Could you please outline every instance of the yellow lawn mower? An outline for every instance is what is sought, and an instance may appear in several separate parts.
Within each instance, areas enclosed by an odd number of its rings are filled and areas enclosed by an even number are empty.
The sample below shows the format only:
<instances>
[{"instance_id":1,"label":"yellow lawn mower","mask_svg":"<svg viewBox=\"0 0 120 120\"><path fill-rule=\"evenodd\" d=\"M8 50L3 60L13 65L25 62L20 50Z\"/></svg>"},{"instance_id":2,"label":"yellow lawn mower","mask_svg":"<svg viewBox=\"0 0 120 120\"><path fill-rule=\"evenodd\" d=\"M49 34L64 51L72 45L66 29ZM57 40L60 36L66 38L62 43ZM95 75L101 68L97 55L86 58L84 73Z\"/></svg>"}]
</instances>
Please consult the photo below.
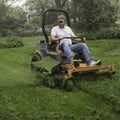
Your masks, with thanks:
<instances>
[{"instance_id":1,"label":"yellow lawn mower","mask_svg":"<svg viewBox=\"0 0 120 120\"><path fill-rule=\"evenodd\" d=\"M37 43L36 47L36 51L35 51L31 61L31 67L34 71L38 72L44 81L45 84L50 87L53 88L57 86L60 86L65 89L71 90L73 82L72 80L71 82L71 78L74 78L74 73L79 73L80 76L82 73L86 73L99 71L103 70L109 72L107 73L111 74L115 73L115 69L114 66L107 66L99 64L91 67L86 64L83 56L82 53L74 53L73 56L74 60L70 63L65 63L66 59L66 57L63 52L59 49L59 44L53 43L50 42L47 32L45 28L46 20L47 17L46 17L49 12L53 12L62 13L65 15L66 15L67 25L70 26L70 20L69 16L67 12L63 10L53 9L49 9L45 11L42 17L42 29L45 40L41 40ZM71 37L66 37L66 39L69 38ZM73 37L72 39L74 39ZM71 87L68 87L69 86Z\"/></svg>"}]
</instances>

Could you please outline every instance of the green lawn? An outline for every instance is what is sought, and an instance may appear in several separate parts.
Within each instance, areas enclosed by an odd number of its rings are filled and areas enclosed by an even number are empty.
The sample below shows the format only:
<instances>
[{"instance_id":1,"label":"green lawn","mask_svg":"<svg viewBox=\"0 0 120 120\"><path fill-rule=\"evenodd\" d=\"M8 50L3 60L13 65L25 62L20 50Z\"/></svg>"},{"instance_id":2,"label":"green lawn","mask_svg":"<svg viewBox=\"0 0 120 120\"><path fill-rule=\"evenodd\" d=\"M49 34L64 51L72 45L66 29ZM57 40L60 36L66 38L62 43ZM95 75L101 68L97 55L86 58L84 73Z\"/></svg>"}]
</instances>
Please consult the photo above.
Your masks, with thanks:
<instances>
[{"instance_id":1,"label":"green lawn","mask_svg":"<svg viewBox=\"0 0 120 120\"><path fill-rule=\"evenodd\" d=\"M31 58L33 53L35 49L36 44L40 38L38 37L28 37L24 38L21 38L24 43L24 47L18 48L0 49L0 120L119 120L120 118L120 61L120 40L115 39L109 40L101 40L87 41L90 50L93 58L97 59L101 59L103 64L110 65L115 64L116 74L110 78L108 76L101 74L89 74L78 76L74 78L77 84L72 92L67 92L63 90L57 88L55 89L51 89L42 85L41 80L42 78L37 77L35 72L31 71L30 64ZM6 38L0 38L0 41L2 41Z\"/></svg>"}]
</instances>

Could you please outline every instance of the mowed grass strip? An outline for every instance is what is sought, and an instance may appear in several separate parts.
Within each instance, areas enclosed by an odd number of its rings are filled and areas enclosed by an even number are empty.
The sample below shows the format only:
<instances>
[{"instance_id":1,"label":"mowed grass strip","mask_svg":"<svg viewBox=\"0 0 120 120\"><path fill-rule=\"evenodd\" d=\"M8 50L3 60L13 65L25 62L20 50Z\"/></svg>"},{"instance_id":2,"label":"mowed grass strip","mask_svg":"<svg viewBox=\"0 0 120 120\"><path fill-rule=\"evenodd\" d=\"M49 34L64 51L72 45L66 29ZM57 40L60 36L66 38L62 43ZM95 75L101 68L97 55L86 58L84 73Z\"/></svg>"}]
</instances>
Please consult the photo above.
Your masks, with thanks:
<instances>
[{"instance_id":1,"label":"mowed grass strip","mask_svg":"<svg viewBox=\"0 0 120 120\"><path fill-rule=\"evenodd\" d=\"M3 120L43 120L74 120L102 120L106 119L113 120L119 120L120 116L119 113L119 109L111 103L115 103L119 108L119 103L120 77L119 73L120 73L118 60L120 60L119 55L119 48L120 40L100 40L88 41L87 43L90 49L92 54L95 59L99 58L102 59L103 63L109 65L114 64L116 69L116 75L111 78L101 75L95 74L81 75L74 78L77 82L76 88L71 92L66 92L62 90L58 89L51 89L44 86L41 83L42 78L37 78L36 73L31 71L30 64L32 55L35 49L36 44L39 40L39 37L27 37L25 38L21 38L24 43L24 47L19 48L5 49L0 49L0 108L0 119ZM111 93L115 101L111 100ZM108 99L104 97L104 96L108 96ZM6 38L1 38L4 39Z\"/></svg>"},{"instance_id":2,"label":"mowed grass strip","mask_svg":"<svg viewBox=\"0 0 120 120\"><path fill-rule=\"evenodd\" d=\"M119 93L120 89L120 55L120 40L116 39L112 40L99 40L92 42L89 43L90 48L92 48L93 55L94 55L96 59L99 55L104 65L113 65L115 66L116 74L112 76L106 75L105 74L103 75L96 74L90 75L86 75L88 76L83 75L78 81L79 88L88 93L92 95L98 96L106 100L110 103L111 103L113 108L115 112L119 113L120 111L120 91Z\"/></svg>"}]
</instances>

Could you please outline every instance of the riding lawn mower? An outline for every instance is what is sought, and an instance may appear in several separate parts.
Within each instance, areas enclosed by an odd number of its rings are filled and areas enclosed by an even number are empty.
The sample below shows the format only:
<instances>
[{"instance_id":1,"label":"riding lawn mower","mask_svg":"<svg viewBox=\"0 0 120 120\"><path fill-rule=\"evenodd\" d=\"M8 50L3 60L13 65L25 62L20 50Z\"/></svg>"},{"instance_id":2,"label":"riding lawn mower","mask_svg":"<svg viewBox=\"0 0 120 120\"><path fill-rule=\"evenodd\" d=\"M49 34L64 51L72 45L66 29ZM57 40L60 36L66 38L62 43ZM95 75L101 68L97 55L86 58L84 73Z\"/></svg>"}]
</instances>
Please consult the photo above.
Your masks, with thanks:
<instances>
[{"instance_id":1,"label":"riding lawn mower","mask_svg":"<svg viewBox=\"0 0 120 120\"><path fill-rule=\"evenodd\" d=\"M43 13L42 20L42 29L45 40L41 40L37 43L35 51L31 61L31 66L32 70L36 71L36 72L40 73L40 77L44 77L42 78L44 81L45 85L49 86L51 88L58 86L62 87L64 89L72 90L74 81L74 79L73 79L76 74L79 74L79 76L84 73L90 73L103 70L110 74L114 74L115 73L115 69L114 66L97 65L93 66L92 67L87 65L85 62L84 57L81 52L79 53L73 53L73 62L69 63L66 63L66 57L64 53L59 49L59 44L51 43L50 41L46 30L45 27L47 15L49 12L53 12L62 13L66 16L66 21L68 26L70 26L70 20L69 16L67 12L63 10L53 9L48 9ZM71 37L66 37L66 39L69 38ZM70 39L75 39L73 38L72 38ZM76 44L75 42L74 44Z\"/></svg>"}]
</instances>

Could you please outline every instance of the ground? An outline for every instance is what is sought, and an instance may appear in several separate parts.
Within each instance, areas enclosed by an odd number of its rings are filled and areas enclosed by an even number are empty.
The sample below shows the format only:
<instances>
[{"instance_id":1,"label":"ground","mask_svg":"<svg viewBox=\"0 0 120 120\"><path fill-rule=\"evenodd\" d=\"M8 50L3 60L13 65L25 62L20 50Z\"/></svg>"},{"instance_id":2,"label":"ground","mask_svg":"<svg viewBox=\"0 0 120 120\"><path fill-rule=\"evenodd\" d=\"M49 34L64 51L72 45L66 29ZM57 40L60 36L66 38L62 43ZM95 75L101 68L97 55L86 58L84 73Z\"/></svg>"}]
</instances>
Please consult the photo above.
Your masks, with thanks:
<instances>
[{"instance_id":1,"label":"ground","mask_svg":"<svg viewBox=\"0 0 120 120\"><path fill-rule=\"evenodd\" d=\"M42 78L38 77L35 72L31 71L30 64L31 58L34 51L36 43L39 41L40 37L27 37L25 38L21 38L24 43L24 47L4 49L0 49L0 119L3 120L57 120L55 119L62 120L119 120L120 118L120 77L120 68L120 39L104 40L100 40L86 41L89 47L92 55L94 59L101 59L103 64L108 65L114 65L116 70L116 74L114 76L110 77L101 73L91 74L87 74L79 76L75 76L74 81L75 79L76 83L73 92L67 92L58 88L54 89L49 88L44 86L41 81ZM0 41L5 39L7 38L0 38Z\"/></svg>"}]
</instances>

